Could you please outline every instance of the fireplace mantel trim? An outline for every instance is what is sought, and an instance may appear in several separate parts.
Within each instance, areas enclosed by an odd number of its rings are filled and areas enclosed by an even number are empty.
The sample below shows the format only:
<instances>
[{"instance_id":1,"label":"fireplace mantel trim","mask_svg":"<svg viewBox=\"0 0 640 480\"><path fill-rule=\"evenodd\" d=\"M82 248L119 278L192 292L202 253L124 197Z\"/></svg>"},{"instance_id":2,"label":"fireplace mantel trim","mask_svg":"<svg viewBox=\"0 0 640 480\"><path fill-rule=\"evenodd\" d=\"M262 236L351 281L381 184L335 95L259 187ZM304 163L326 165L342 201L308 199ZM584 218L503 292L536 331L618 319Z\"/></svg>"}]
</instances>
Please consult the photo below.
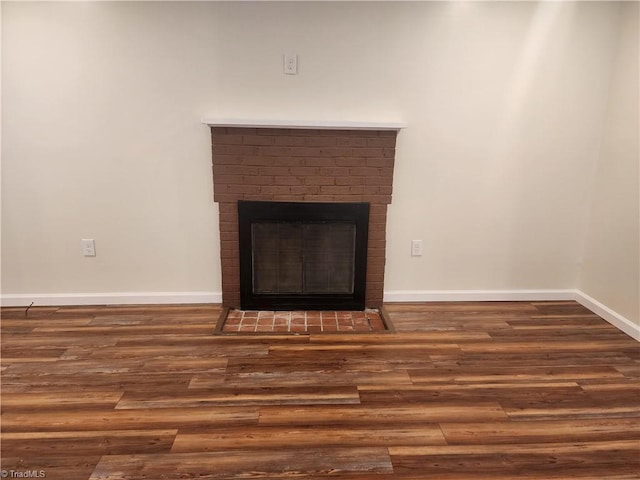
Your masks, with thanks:
<instances>
[{"instance_id":1,"label":"fireplace mantel trim","mask_svg":"<svg viewBox=\"0 0 640 480\"><path fill-rule=\"evenodd\" d=\"M396 122L373 122L351 121L324 121L296 120L277 120L255 119L212 118L211 118L203 118L202 123L212 127L232 127L255 128L275 128L298 129L333 130L369 130L392 131L398 131L407 127L406 123Z\"/></svg>"}]
</instances>

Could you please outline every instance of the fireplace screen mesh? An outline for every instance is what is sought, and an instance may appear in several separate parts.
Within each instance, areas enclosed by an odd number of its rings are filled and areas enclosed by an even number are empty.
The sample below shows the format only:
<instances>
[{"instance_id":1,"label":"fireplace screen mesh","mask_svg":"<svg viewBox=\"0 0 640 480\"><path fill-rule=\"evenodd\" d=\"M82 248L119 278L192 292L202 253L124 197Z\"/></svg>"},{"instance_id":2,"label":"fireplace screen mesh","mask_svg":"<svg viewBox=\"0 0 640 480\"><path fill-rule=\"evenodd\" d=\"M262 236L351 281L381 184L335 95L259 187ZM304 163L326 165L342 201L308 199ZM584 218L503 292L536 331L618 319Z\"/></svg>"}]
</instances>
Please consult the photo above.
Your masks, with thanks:
<instances>
[{"instance_id":1,"label":"fireplace screen mesh","mask_svg":"<svg viewBox=\"0 0 640 480\"><path fill-rule=\"evenodd\" d=\"M266 223L252 223L251 228L253 252L253 290L255 294L352 294L354 290L354 279L356 224L341 222L315 223L285 222L268 222Z\"/></svg>"}]
</instances>

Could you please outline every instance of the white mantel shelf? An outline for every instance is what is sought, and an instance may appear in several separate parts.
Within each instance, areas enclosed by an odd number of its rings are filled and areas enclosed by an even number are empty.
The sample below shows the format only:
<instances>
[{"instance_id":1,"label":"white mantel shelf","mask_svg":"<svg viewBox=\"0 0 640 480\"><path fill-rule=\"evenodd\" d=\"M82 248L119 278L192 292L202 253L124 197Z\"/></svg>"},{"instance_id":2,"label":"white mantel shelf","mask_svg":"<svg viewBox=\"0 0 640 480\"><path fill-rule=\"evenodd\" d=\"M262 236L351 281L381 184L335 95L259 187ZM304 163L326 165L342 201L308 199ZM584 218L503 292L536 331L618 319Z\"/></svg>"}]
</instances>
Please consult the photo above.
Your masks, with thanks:
<instances>
[{"instance_id":1,"label":"white mantel shelf","mask_svg":"<svg viewBox=\"0 0 640 480\"><path fill-rule=\"evenodd\" d=\"M275 128L298 129L350 130L371 130L398 131L408 126L406 124L398 122L369 122L347 121L319 121L297 120L274 120L252 119L212 118L203 118L202 123L212 127L233 127L256 128Z\"/></svg>"}]
</instances>

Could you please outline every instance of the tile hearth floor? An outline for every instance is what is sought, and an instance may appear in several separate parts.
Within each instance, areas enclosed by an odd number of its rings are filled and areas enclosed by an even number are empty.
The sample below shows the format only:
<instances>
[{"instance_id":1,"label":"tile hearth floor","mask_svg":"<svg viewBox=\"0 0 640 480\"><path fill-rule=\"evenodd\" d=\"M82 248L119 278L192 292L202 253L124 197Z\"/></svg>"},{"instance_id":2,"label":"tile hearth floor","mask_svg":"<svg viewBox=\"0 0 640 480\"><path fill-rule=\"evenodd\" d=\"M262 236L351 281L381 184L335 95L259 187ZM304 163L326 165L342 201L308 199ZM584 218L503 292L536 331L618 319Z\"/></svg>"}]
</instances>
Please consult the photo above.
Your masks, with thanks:
<instances>
[{"instance_id":1,"label":"tile hearth floor","mask_svg":"<svg viewBox=\"0 0 640 480\"><path fill-rule=\"evenodd\" d=\"M368 309L364 311L245 311L230 308L222 328L222 333L249 333L253 332L294 333L315 333L348 332L360 333L373 332L382 332L387 330L378 310Z\"/></svg>"}]
</instances>

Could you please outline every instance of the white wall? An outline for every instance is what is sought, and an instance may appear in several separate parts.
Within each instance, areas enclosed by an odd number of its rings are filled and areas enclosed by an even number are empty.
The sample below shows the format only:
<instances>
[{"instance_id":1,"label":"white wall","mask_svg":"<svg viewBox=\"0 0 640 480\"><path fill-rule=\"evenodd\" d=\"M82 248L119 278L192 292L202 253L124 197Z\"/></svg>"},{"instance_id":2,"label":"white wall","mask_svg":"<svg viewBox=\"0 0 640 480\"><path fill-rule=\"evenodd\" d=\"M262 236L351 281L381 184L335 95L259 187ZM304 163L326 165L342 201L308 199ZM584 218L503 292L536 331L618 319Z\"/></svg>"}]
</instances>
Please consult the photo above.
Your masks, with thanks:
<instances>
[{"instance_id":1,"label":"white wall","mask_svg":"<svg viewBox=\"0 0 640 480\"><path fill-rule=\"evenodd\" d=\"M639 4L629 2L621 10L618 46L610 89L609 100L599 162L594 182L591 215L588 227L583 267L580 279L580 289L587 294L640 326L640 262L639 241L640 237L639 160L640 156L639 139L640 125L638 112L640 103L639 93L640 85L639 64L640 48L639 27Z\"/></svg>"},{"instance_id":2,"label":"white wall","mask_svg":"<svg viewBox=\"0 0 640 480\"><path fill-rule=\"evenodd\" d=\"M616 51L619 5L611 3L526 2L222 3L113 2L25 3L2 4L2 294L117 292L220 292L216 207L212 200L209 130L199 122L205 116L324 120L405 121L409 127L399 134L393 202L389 211L387 290L570 289L578 287L579 266ZM282 75L282 53L295 52L299 57L299 76ZM79 239L96 238L97 258L81 257ZM416 259L409 256L410 239L425 239L425 256Z\"/></svg>"}]
</instances>

